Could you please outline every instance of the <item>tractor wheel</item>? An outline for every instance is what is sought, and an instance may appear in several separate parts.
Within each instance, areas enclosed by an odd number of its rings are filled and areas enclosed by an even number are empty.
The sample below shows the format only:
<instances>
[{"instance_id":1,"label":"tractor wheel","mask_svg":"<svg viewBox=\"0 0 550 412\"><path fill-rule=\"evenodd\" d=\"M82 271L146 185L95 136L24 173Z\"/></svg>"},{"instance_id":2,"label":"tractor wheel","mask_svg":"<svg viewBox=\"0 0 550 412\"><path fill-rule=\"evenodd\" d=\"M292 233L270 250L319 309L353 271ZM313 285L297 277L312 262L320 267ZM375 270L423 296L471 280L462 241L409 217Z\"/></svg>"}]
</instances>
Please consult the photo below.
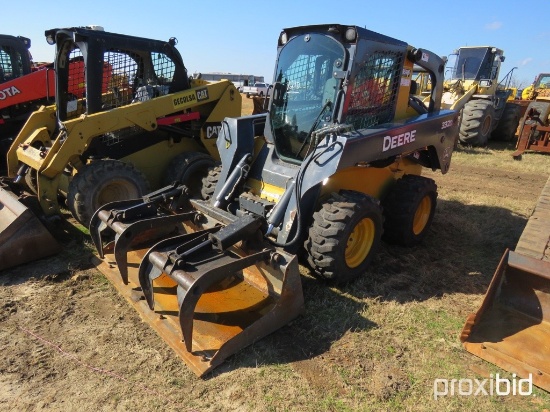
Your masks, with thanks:
<instances>
[{"instance_id":1,"label":"tractor wheel","mask_svg":"<svg viewBox=\"0 0 550 412\"><path fill-rule=\"evenodd\" d=\"M67 205L73 216L81 223L87 227L92 216L99 207L107 203L114 201L139 198L150 191L149 183L143 173L130 164L115 160L98 160L83 167L74 177L69 185L67 200Z\"/></svg>"},{"instance_id":2,"label":"tractor wheel","mask_svg":"<svg viewBox=\"0 0 550 412\"><path fill-rule=\"evenodd\" d=\"M490 137L495 116L493 102L486 100L471 100L464 106L462 119L460 127L459 139L462 144L470 146L486 146Z\"/></svg>"},{"instance_id":3,"label":"tractor wheel","mask_svg":"<svg viewBox=\"0 0 550 412\"><path fill-rule=\"evenodd\" d=\"M314 221L309 230L309 236L305 243L305 247L307 254L307 261L317 275L325 279L338 283L344 283L355 279L364 274L369 264L379 248L383 227L383 217L381 208L377 200L367 195L356 192L346 191L339 194L333 193L322 205L321 209L314 213Z\"/></svg>"},{"instance_id":4,"label":"tractor wheel","mask_svg":"<svg viewBox=\"0 0 550 412\"><path fill-rule=\"evenodd\" d=\"M178 182L185 185L189 188L191 196L195 198L201 197L201 186L202 180L208 173L208 169L216 165L216 161L212 157L207 154L198 152L185 152L176 156L170 163L164 181L166 185Z\"/></svg>"},{"instance_id":5,"label":"tractor wheel","mask_svg":"<svg viewBox=\"0 0 550 412\"><path fill-rule=\"evenodd\" d=\"M518 105L511 103L507 103L504 108L503 114L499 121L497 126L493 132L491 136L493 139L507 142L512 141L515 136L519 124L520 116L520 108Z\"/></svg>"},{"instance_id":6,"label":"tractor wheel","mask_svg":"<svg viewBox=\"0 0 550 412\"><path fill-rule=\"evenodd\" d=\"M221 166L210 167L207 174L202 180L201 195L204 200L209 200L213 197L217 183L218 183L221 172Z\"/></svg>"},{"instance_id":7,"label":"tractor wheel","mask_svg":"<svg viewBox=\"0 0 550 412\"><path fill-rule=\"evenodd\" d=\"M398 244L405 246L413 246L419 243L425 237L434 217L437 199L437 187L434 181L431 179L415 175L406 175L398 179L382 202L385 220L383 239L389 243Z\"/></svg>"}]
</instances>

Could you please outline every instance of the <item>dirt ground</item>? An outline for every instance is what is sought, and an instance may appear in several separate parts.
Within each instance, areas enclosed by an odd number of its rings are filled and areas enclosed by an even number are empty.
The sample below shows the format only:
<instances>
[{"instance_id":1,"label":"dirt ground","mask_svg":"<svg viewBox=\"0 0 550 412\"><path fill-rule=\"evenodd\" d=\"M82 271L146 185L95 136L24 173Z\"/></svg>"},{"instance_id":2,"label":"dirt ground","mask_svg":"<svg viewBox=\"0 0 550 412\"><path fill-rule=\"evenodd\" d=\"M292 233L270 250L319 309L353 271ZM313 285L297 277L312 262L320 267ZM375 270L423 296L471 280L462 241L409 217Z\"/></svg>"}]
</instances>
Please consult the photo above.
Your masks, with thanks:
<instances>
[{"instance_id":1,"label":"dirt ground","mask_svg":"<svg viewBox=\"0 0 550 412\"><path fill-rule=\"evenodd\" d=\"M302 267L306 309L305 315L275 333L238 353L205 379L197 379L90 263L92 250L87 236L70 228L63 238L64 252L59 256L18 267L0 274L0 411L52 411L173 410L183 411L358 410L383 409L434 410L430 384L444 364L446 373L458 374L467 371L472 378L493 369L462 350L457 338L465 316L478 306L500 255L506 246L513 247L548 176L537 173L468 166L463 153L463 161L454 164L449 174L429 173L440 186L440 201L432 238L426 246L402 258L400 248L384 247L369 276L347 289L329 288L314 279ZM525 210L515 210L513 224L508 222L509 210L502 212L503 222L492 221L491 225L509 225L509 232L480 251L485 260L481 268L461 262L476 258L465 254L461 248L472 242L459 216L452 220L445 213L470 213L457 196L476 189L505 200L517 196ZM547 397L536 400L488 400L487 409L544 409ZM437 274L419 274L414 267L419 259L430 260L429 267L437 268ZM425 313L438 313L419 329L408 320L411 313L416 313L420 324ZM447 410L462 410L461 398L444 404ZM460 370L454 370L443 360L450 357ZM434 254L430 250L442 243L448 244ZM423 370L432 367L431 375Z\"/></svg>"}]
</instances>

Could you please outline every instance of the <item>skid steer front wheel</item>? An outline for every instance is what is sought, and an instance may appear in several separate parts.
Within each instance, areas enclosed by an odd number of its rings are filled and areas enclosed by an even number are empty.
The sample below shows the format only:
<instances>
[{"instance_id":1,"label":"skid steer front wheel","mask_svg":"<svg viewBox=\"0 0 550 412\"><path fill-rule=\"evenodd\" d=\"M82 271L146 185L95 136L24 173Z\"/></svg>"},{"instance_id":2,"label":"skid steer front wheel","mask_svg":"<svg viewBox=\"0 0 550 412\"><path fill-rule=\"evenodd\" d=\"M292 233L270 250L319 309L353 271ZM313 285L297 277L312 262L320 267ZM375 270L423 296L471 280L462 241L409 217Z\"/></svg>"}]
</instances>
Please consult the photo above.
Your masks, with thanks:
<instances>
[{"instance_id":1,"label":"skid steer front wheel","mask_svg":"<svg viewBox=\"0 0 550 412\"><path fill-rule=\"evenodd\" d=\"M344 283L355 279L364 274L373 257L379 248L382 233L383 221L382 211L376 199L361 193L346 191L339 194L333 193L328 200L324 202L320 210L314 214L314 221L309 231L309 236L305 244L308 262L318 276L339 283Z\"/></svg>"},{"instance_id":2,"label":"skid steer front wheel","mask_svg":"<svg viewBox=\"0 0 550 412\"><path fill-rule=\"evenodd\" d=\"M415 175L405 175L401 179L397 180L388 194L384 199L382 203L385 217L384 232L383 238L390 243L399 244L405 246L412 246L417 244L425 237L432 222L436 207L437 193L437 187L434 181L431 179Z\"/></svg>"},{"instance_id":3,"label":"skid steer front wheel","mask_svg":"<svg viewBox=\"0 0 550 412\"><path fill-rule=\"evenodd\" d=\"M150 191L149 183L143 173L130 164L115 160L97 160L85 166L74 176L69 185L67 200L67 206L75 218L81 223L87 227L93 214L100 206L113 201L132 199L141 197Z\"/></svg>"}]
</instances>

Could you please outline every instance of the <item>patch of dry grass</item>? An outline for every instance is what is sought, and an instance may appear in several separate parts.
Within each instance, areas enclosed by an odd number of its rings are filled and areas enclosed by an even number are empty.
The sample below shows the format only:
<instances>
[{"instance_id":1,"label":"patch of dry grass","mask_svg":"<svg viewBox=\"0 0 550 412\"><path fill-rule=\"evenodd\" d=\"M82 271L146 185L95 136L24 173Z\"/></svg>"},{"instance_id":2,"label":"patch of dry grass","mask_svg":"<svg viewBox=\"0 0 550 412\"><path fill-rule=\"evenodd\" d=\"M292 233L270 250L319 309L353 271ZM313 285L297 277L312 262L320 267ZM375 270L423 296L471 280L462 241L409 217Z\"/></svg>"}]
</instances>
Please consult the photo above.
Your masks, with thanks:
<instances>
[{"instance_id":1,"label":"patch of dry grass","mask_svg":"<svg viewBox=\"0 0 550 412\"><path fill-rule=\"evenodd\" d=\"M40 405L50 410L146 409L200 411L426 411L443 410L524 411L550 408L550 394L536 388L533 396L449 396L433 400L434 379L484 379L497 372L506 378L511 375L463 350L458 338L467 315L478 308L498 262L506 247L514 248L550 170L550 156L526 154L521 162L511 160L512 147L496 144L489 149L460 149L455 153L449 174L427 172L439 185L438 209L429 235L420 246L405 248L384 244L364 278L338 289L313 278L305 267L301 267L306 313L280 330L234 355L205 379L197 379L98 273L82 267L86 248L75 247L83 232L68 233L61 261L54 259L23 266L4 278L0 294L4 319L0 323L0 387L0 410L34 410ZM23 324L99 370L89 369L22 333L18 326ZM41 270L65 272L70 266L92 274L78 279L43 276ZM56 262L48 270L45 262ZM113 371L109 375L97 370ZM243 97L244 104L253 102Z\"/></svg>"}]
</instances>

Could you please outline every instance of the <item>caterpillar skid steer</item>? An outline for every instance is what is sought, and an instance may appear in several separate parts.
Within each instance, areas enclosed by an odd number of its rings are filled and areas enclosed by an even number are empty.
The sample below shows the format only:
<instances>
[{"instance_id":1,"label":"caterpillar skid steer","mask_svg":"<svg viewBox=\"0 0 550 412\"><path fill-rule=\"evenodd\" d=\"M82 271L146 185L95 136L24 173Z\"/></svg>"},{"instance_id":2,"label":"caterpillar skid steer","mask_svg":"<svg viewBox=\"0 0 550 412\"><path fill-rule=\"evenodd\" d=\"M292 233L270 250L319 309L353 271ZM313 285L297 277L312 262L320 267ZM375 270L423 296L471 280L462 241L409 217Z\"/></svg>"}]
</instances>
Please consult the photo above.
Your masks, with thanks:
<instances>
[{"instance_id":1,"label":"caterpillar skid steer","mask_svg":"<svg viewBox=\"0 0 550 412\"><path fill-rule=\"evenodd\" d=\"M515 251L506 251L499 263L482 304L476 313L469 316L461 334L461 340L466 350L523 378L531 378L533 384L550 391L550 265L550 178L549 178L518 242Z\"/></svg>"},{"instance_id":2,"label":"caterpillar skid steer","mask_svg":"<svg viewBox=\"0 0 550 412\"><path fill-rule=\"evenodd\" d=\"M449 77L445 82L445 91L442 98L442 108L454 110L463 110L459 135L459 139L462 144L472 146L486 146L489 139L508 141L513 140L520 118L521 108L512 101L507 101L513 90L509 87L512 71L507 74L499 83L498 78L501 65L505 58L502 50L489 46L480 46L478 47L462 47L453 53L454 63Z\"/></svg>"},{"instance_id":3,"label":"caterpillar skid steer","mask_svg":"<svg viewBox=\"0 0 550 412\"><path fill-rule=\"evenodd\" d=\"M197 169L189 179L197 181L219 157L215 141L223 119L227 116L241 116L241 96L230 81L208 82L188 78L181 56L175 47L176 40L160 41L106 32L89 28L50 29L45 33L48 43L56 45L55 71L56 79L56 105L43 106L32 114L15 139L7 154L8 177L0 190L0 269L42 257L52 252L38 252L35 247L25 247L25 239L38 232L46 234L41 222L21 202L12 207L15 195L22 199L33 193L39 204L41 215L50 216L60 213L60 198L65 199L66 205L76 220L87 226L94 211L104 203L141 196L174 180L181 180L181 168L191 160ZM33 242L47 246L56 242L46 236ZM11 233L16 233L18 237L16 248ZM76 62L83 70L74 70ZM197 183L186 182L192 189Z\"/></svg>"},{"instance_id":4,"label":"caterpillar skid steer","mask_svg":"<svg viewBox=\"0 0 550 412\"><path fill-rule=\"evenodd\" d=\"M339 25L318 25L285 29L280 35L272 94L267 113L238 118L226 118L217 143L222 165L213 167L203 181L200 197L192 195L185 185L173 184L138 200L106 204L95 212L89 230L103 262L99 267L199 376L221 363L226 357L281 327L300 314L304 304L297 256L303 254L316 275L337 283L348 282L364 274L382 239L412 246L426 236L435 212L437 189L433 180L419 176L423 167L448 171L458 132L458 112L439 109L443 87L443 60L435 54L360 27ZM418 64L430 73L433 85L428 107L410 94L413 64Z\"/></svg>"}]
</instances>

